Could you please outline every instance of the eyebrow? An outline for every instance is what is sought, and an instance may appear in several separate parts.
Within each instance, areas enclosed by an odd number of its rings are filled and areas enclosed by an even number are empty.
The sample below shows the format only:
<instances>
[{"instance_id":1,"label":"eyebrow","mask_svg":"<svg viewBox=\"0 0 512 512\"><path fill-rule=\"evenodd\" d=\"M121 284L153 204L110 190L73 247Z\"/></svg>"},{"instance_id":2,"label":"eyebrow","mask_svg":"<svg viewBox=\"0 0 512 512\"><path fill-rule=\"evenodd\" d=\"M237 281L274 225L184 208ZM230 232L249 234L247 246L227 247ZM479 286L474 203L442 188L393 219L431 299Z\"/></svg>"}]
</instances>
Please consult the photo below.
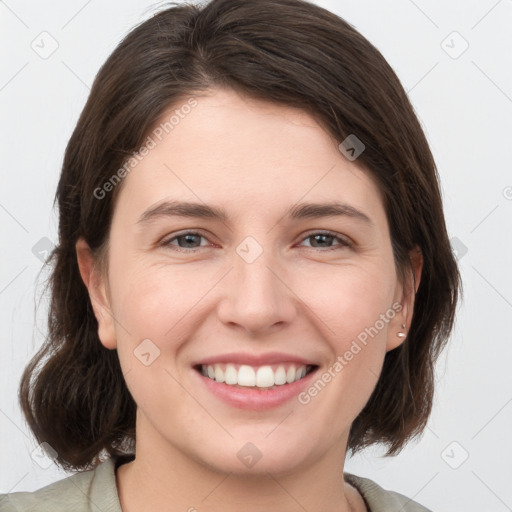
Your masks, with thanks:
<instances>
[{"instance_id":1,"label":"eyebrow","mask_svg":"<svg viewBox=\"0 0 512 512\"><path fill-rule=\"evenodd\" d=\"M219 220L225 224L228 220L228 216L225 210L222 208L199 203L178 201L165 201L144 211L137 222L137 224L147 224L158 218L176 216L181 217L210 219ZM355 219L374 226L373 222L365 213L350 205L338 202L329 202L327 203L301 203L294 205L285 212L284 217L295 220L302 219L311 219L327 217L339 217L343 216Z\"/></svg>"}]
</instances>

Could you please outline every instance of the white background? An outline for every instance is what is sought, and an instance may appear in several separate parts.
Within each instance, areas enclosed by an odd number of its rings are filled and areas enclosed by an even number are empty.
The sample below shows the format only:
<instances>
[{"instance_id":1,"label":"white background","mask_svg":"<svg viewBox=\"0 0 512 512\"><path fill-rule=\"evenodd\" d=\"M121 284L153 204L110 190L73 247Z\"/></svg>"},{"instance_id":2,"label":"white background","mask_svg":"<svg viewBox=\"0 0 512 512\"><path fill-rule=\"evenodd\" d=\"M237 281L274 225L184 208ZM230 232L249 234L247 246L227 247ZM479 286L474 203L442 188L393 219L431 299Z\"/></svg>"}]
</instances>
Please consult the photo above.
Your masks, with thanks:
<instances>
[{"instance_id":1,"label":"white background","mask_svg":"<svg viewBox=\"0 0 512 512\"><path fill-rule=\"evenodd\" d=\"M348 461L345 470L372 479L419 502L436 512L512 511L512 371L512 183L511 160L512 112L512 0L432 1L421 0L365 1L324 0L315 2L346 19L381 51L401 80L422 123L438 165L449 234L456 239L465 294L450 343L438 364L435 408L424 435L395 458L382 458L383 449L372 449ZM159 8L159 3L129 0L107 2L76 0L45 2L9 1L0 3L1 64L0 68L1 146L0 228L1 232L0 303L1 368L0 373L0 492L32 491L67 475L52 465L44 470L29 455L36 445L23 420L16 397L21 371L42 341L46 324L46 303L34 311L44 276L35 285L42 263L31 251L43 237L56 242L57 217L52 205L65 147L85 102L97 70L127 31ZM45 30L58 42L58 49L45 60L30 47ZM460 56L464 42L455 31L470 44Z\"/></svg>"}]
</instances>

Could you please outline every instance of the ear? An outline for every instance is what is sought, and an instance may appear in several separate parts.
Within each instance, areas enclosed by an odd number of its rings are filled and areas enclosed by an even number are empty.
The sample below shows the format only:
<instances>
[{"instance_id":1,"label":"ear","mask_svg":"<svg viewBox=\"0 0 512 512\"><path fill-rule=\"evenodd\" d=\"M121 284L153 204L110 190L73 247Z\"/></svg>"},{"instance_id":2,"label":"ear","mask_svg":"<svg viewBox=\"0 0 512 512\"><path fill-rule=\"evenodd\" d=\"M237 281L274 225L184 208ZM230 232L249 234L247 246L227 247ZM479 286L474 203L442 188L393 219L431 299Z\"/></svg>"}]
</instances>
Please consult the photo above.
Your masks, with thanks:
<instances>
[{"instance_id":1,"label":"ear","mask_svg":"<svg viewBox=\"0 0 512 512\"><path fill-rule=\"evenodd\" d=\"M86 241L81 237L77 242L75 246L80 273L83 281L88 290L89 295L95 316L98 323L98 335L101 342L107 349L116 349L117 343L115 332L115 321L111 310L110 301L107 292L107 285L106 278L95 266L95 262L93 254Z\"/></svg>"},{"instance_id":2,"label":"ear","mask_svg":"<svg viewBox=\"0 0 512 512\"><path fill-rule=\"evenodd\" d=\"M423 258L420 248L417 246L409 252L409 256L412 268L408 271L403 285L397 287L397 295L394 301L399 303L400 307L397 305L395 317L389 323L388 338L386 346L386 351L392 350L402 344L405 340L409 331L412 320L412 315L414 308L415 295L418 289L420 283L423 265Z\"/></svg>"}]
</instances>

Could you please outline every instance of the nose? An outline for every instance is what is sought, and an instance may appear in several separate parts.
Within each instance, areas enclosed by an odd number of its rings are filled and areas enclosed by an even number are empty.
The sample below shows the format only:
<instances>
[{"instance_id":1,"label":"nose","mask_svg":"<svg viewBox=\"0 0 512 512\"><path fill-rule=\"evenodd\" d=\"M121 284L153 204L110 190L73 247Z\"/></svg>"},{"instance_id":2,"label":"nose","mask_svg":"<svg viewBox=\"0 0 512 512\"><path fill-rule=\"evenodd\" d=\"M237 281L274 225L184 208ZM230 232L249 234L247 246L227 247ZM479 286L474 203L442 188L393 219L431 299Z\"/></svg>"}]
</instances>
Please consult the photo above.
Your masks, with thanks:
<instances>
[{"instance_id":1,"label":"nose","mask_svg":"<svg viewBox=\"0 0 512 512\"><path fill-rule=\"evenodd\" d=\"M223 291L223 298L218 305L218 317L225 325L237 326L253 335L266 334L290 324L297 314L298 306L298 299L294 293L289 271L268 251L263 251L253 262L236 253L233 259L233 267L224 280Z\"/></svg>"}]
</instances>

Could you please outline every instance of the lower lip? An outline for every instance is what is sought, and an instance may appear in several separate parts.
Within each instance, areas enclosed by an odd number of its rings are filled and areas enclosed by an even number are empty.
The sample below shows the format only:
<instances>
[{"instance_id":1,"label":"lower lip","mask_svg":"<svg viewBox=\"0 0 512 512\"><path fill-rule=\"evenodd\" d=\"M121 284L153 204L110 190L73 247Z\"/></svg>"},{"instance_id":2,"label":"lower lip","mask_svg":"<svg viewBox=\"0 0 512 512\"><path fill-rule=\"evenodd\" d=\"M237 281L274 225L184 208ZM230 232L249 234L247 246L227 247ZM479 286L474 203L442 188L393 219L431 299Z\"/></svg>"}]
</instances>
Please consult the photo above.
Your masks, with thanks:
<instances>
[{"instance_id":1,"label":"lower lip","mask_svg":"<svg viewBox=\"0 0 512 512\"><path fill-rule=\"evenodd\" d=\"M297 395L308 386L319 368L317 367L303 378L290 384L285 384L270 390L259 389L255 387L236 387L221 383L207 377L195 369L192 370L201 380L205 385L209 391L222 400L230 405L241 409L252 410L266 410L280 406Z\"/></svg>"}]
</instances>

